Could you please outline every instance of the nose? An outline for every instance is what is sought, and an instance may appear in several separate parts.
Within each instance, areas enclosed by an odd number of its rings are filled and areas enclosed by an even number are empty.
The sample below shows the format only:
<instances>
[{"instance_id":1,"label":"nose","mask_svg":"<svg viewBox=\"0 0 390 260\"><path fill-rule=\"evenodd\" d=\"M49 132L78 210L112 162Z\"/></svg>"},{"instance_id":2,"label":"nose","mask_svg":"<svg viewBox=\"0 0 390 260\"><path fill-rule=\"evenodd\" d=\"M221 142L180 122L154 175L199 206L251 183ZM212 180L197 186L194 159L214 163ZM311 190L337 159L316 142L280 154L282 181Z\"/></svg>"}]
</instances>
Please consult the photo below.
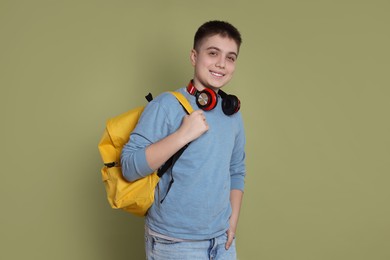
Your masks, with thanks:
<instances>
[{"instance_id":1,"label":"nose","mask_svg":"<svg viewBox=\"0 0 390 260\"><path fill-rule=\"evenodd\" d=\"M217 61L216 63L216 67L223 68L225 68L225 61L224 57L221 56Z\"/></svg>"}]
</instances>

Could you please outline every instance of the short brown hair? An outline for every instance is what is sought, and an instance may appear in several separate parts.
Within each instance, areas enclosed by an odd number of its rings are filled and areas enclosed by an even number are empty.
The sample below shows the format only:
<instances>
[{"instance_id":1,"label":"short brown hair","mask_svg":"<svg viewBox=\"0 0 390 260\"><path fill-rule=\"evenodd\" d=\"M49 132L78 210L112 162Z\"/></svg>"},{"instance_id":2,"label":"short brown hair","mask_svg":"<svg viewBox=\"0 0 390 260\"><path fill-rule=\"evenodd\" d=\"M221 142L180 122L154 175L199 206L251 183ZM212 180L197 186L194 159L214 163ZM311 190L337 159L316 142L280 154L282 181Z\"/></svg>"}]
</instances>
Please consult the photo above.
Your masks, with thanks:
<instances>
[{"instance_id":1,"label":"short brown hair","mask_svg":"<svg viewBox=\"0 0 390 260\"><path fill-rule=\"evenodd\" d=\"M240 33L234 26L227 22L223 21L213 20L214 21L209 21L200 26L195 34L194 39L194 43L193 48L196 49L198 48L201 41L207 37L215 35L219 35L233 39L236 43L239 51L239 49L242 42L241 35Z\"/></svg>"}]
</instances>

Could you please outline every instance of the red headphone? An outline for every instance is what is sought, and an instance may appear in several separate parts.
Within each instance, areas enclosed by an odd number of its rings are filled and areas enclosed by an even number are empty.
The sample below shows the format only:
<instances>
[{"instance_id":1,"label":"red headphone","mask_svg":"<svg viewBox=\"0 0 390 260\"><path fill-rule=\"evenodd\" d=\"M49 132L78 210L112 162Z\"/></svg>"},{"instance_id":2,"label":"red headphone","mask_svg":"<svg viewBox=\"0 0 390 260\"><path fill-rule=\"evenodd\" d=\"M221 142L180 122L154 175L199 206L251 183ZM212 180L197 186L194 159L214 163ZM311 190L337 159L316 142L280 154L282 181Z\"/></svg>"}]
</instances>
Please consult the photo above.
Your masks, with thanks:
<instances>
[{"instance_id":1,"label":"red headphone","mask_svg":"<svg viewBox=\"0 0 390 260\"><path fill-rule=\"evenodd\" d=\"M209 88L205 88L203 91L198 91L193 84L193 82L191 79L187 87L187 92L196 97L196 105L203 110L207 111L211 110L215 108L218 102L218 97L215 91ZM218 90L218 94L222 97L222 109L225 115L232 115L240 110L240 100L236 96L227 94L221 90Z\"/></svg>"}]
</instances>

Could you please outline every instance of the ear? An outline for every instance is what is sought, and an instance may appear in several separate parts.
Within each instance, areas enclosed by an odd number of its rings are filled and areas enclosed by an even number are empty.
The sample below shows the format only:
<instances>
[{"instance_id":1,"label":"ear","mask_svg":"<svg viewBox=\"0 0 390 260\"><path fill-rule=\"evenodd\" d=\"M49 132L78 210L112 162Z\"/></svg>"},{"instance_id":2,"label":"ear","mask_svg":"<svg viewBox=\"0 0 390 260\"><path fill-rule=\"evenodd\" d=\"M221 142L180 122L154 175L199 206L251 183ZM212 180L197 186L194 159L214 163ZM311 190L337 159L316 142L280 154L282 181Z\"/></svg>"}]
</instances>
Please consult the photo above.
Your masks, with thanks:
<instances>
[{"instance_id":1,"label":"ear","mask_svg":"<svg viewBox=\"0 0 390 260\"><path fill-rule=\"evenodd\" d=\"M197 53L195 49L192 49L190 55L190 59L193 66L197 65L196 64L197 58Z\"/></svg>"}]
</instances>

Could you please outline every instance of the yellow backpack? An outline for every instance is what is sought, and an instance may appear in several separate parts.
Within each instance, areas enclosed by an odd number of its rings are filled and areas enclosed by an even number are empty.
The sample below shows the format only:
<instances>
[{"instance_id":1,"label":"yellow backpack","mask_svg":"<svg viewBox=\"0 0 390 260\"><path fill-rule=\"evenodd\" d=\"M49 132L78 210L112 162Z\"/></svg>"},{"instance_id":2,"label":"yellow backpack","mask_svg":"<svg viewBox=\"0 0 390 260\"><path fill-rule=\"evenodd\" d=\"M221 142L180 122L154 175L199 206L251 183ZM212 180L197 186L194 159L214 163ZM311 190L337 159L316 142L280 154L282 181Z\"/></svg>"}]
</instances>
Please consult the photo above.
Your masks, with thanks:
<instances>
[{"instance_id":1,"label":"yellow backpack","mask_svg":"<svg viewBox=\"0 0 390 260\"><path fill-rule=\"evenodd\" d=\"M116 209L120 209L138 216L144 216L154 201L154 190L160 178L165 172L178 158L187 146L184 147L173 156L157 171L145 177L132 182L126 181L123 177L120 164L120 159L122 148L129 141L130 134L135 127L145 107L138 107L108 120L106 124L106 128L100 141L98 147L104 165L101 171L102 177L105 187L108 201L112 208ZM193 110L187 99L180 92L171 92L181 104L189 115ZM152 100L150 93L146 98L150 101Z\"/></svg>"}]
</instances>

